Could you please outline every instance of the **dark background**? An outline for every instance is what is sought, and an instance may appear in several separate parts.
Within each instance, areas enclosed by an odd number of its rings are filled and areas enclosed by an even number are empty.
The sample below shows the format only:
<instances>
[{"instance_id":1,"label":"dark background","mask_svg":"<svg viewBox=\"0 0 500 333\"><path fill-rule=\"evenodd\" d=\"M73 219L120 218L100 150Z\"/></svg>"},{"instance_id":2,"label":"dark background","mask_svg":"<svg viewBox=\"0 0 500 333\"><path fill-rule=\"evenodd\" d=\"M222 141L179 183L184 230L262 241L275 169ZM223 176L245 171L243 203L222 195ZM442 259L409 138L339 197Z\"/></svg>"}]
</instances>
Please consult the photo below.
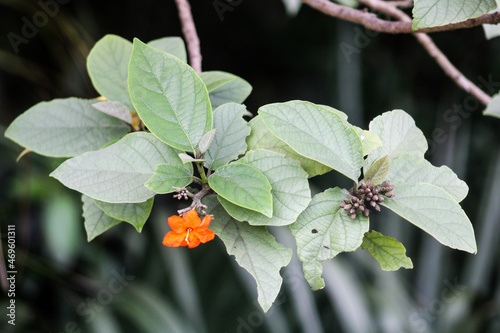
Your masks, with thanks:
<instances>
[{"instance_id":1,"label":"dark background","mask_svg":"<svg viewBox=\"0 0 500 333\"><path fill-rule=\"evenodd\" d=\"M253 92L245 103L253 114L264 104L299 99L330 105L347 113L352 124L366 128L373 117L393 109L405 109L424 132L433 151L426 156L436 165L446 164L468 183L471 191L462 204L475 228L479 252L475 256L446 248L420 230L392 214L381 214L372 219L372 227L403 242L416 268L385 273L363 250L344 254L324 264L326 289L311 293L295 260L282 272L285 282L277 302L265 316L256 303L255 282L227 254L220 239L192 250L166 248L161 245L167 218L179 207L169 196L157 196L152 215L141 234L124 222L87 244L79 195L47 176L62 161L29 154L16 163L16 158L23 149L0 135L0 226L5 254L7 225L16 225L16 326L7 325L5 310L9 298L0 295L0 331L5 332L408 332L500 332L499 200L500 190L500 120L482 116L483 106L457 87L443 72L412 36L377 34L358 26L331 18L304 6L296 16L288 16L281 1L242 1L219 17L212 1L192 1L193 13L201 43L204 70L222 70L236 74L253 85ZM165 36L182 36L174 1L69 1L15 53L7 34L22 34L23 16L30 21L42 9L37 1L0 1L0 133L24 110L41 101L73 96L88 98L97 97L86 72L85 59L94 43L108 33L147 41ZM492 90L480 84L489 78L500 83L500 40L486 41L480 28L433 34L435 42L464 74L490 94L500 89L498 85ZM312 179L313 193L328 187L351 185L339 176L330 174ZM274 230L281 242L289 241L282 231Z\"/></svg>"}]
</instances>

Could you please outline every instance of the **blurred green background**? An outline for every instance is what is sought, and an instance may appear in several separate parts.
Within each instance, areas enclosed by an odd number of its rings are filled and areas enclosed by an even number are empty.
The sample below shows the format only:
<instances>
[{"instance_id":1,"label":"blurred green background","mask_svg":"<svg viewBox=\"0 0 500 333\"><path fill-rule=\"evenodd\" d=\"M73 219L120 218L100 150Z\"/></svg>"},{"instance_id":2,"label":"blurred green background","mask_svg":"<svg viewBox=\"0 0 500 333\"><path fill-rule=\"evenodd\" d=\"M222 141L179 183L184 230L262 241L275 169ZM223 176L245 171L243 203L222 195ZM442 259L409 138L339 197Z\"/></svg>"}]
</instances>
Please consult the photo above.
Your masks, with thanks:
<instances>
[{"instance_id":1,"label":"blurred green background","mask_svg":"<svg viewBox=\"0 0 500 333\"><path fill-rule=\"evenodd\" d=\"M296 16L288 15L281 1L238 1L220 17L211 1L191 1L201 44L204 70L222 70L241 76L255 87L246 104L251 113L268 103L299 99L330 105L347 113L352 124L366 128L373 117L392 109L400 108L411 114L428 139L433 150L426 157L436 165L448 164L471 188L463 206L475 228L479 252L475 256L445 248L417 228L391 214L380 213L372 219L372 228L402 241L416 268L385 273L364 250L343 254L324 264L325 289L311 293L296 258L282 272L285 281L275 305L264 315L256 303L255 281L226 254L223 242L216 240L192 250L162 247L161 241L167 229L166 218L181 206L169 196L157 196L152 214L141 235L124 222L87 244L79 195L47 176L61 161L30 154L15 162L23 149L3 137L3 133L14 118L39 101L75 96L89 98L97 96L86 73L85 60L93 44L107 33L144 40L182 35L174 1L66 1L38 32L15 51L7 36L11 32L21 35L24 17L30 20L42 9L37 1L0 0L0 153L0 227L5 255L8 225L16 225L16 326L8 325L5 314L9 299L3 292L0 298L0 332L331 332L500 332L500 150L500 120L481 116L483 107L454 84L411 36L375 34L353 24L338 21L304 6ZM492 95L484 83L490 77L498 92L500 79L500 39L486 41L481 28L432 35L438 45L465 75ZM351 186L344 178L331 174L312 179L313 193L334 186ZM295 247L284 228L271 230L282 243Z\"/></svg>"}]
</instances>

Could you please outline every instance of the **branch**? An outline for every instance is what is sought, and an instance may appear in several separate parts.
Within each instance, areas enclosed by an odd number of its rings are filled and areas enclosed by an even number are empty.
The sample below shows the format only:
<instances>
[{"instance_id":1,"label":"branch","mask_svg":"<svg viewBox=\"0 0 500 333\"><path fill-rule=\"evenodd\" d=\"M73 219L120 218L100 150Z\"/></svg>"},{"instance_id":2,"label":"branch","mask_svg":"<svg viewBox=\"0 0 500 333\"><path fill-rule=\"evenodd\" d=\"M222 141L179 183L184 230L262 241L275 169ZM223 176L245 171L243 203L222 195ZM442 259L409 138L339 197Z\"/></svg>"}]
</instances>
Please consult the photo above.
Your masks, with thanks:
<instances>
[{"instance_id":1,"label":"branch","mask_svg":"<svg viewBox=\"0 0 500 333\"><path fill-rule=\"evenodd\" d=\"M415 37L419 42L434 59L447 75L461 88L478 99L483 105L488 105L491 101L491 97L488 95L463 75L449 60L446 56L436 45L429 36L424 33L414 33ZM359 2L372 9L386 14L403 22L411 22L411 18L402 11L394 6L391 2L386 2L379 0L359 0Z\"/></svg>"},{"instance_id":2,"label":"branch","mask_svg":"<svg viewBox=\"0 0 500 333\"><path fill-rule=\"evenodd\" d=\"M192 15L190 5L188 0L175 0L179 12L179 16L181 23L184 36L186 40L189 56L190 64L194 70L198 73L200 73L202 69L201 68L202 58L200 50L200 43Z\"/></svg>"},{"instance_id":3,"label":"branch","mask_svg":"<svg viewBox=\"0 0 500 333\"><path fill-rule=\"evenodd\" d=\"M485 14L479 17L456 23L449 24L441 26L424 28L416 30L412 30L412 23L404 21L389 21L378 18L375 14L360 10L347 7L325 0L302 0L302 2L323 13L330 16L362 25L371 30L387 33L397 34L402 33L409 33L420 32L425 33L447 31L475 27L486 23L491 24L496 24L500 23L500 12Z\"/></svg>"}]
</instances>

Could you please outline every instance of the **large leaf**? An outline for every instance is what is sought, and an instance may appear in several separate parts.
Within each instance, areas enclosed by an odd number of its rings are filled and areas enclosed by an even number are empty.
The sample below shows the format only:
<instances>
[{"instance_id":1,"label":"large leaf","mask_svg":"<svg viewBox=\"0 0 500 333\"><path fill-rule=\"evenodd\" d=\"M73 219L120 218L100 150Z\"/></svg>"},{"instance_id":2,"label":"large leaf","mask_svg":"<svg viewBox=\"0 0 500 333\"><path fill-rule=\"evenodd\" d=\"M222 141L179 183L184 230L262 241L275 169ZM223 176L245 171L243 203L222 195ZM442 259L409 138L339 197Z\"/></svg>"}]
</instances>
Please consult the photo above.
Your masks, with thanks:
<instances>
[{"instance_id":1,"label":"large leaf","mask_svg":"<svg viewBox=\"0 0 500 333\"><path fill-rule=\"evenodd\" d=\"M306 208L311 199L311 195L307 178L307 173L302 169L297 161L286 158L281 154L265 150L249 151L242 159L236 163L244 163L256 168L264 174L269 181L272 188L271 193L273 197L273 216L269 218L257 212L237 206L222 198L219 198L223 206L230 215L234 218L241 221L246 221L253 225L271 225L278 226L287 225L293 223L301 212Z\"/></svg>"},{"instance_id":2,"label":"large leaf","mask_svg":"<svg viewBox=\"0 0 500 333\"><path fill-rule=\"evenodd\" d=\"M175 56L181 60L186 63L187 61L187 57L185 45L183 40L179 37L164 37L157 39L153 40L147 43L148 45L156 48Z\"/></svg>"},{"instance_id":3,"label":"large leaf","mask_svg":"<svg viewBox=\"0 0 500 333\"><path fill-rule=\"evenodd\" d=\"M402 267L407 268L413 268L413 264L410 258L406 257L406 250L402 244L392 237L385 236L376 231L365 232L361 247L369 252L371 256L377 260L384 271L395 271Z\"/></svg>"},{"instance_id":4,"label":"large leaf","mask_svg":"<svg viewBox=\"0 0 500 333\"><path fill-rule=\"evenodd\" d=\"M210 187L218 194L225 199L236 205L252 210L265 215L270 218L273 213L273 199L271 193L271 185L265 175L257 169L249 165L240 163L232 163L226 166L218 168L208 179Z\"/></svg>"},{"instance_id":5,"label":"large leaf","mask_svg":"<svg viewBox=\"0 0 500 333\"><path fill-rule=\"evenodd\" d=\"M500 118L500 93L493 96L491 101L488 105L484 111L484 115Z\"/></svg>"},{"instance_id":6,"label":"large leaf","mask_svg":"<svg viewBox=\"0 0 500 333\"><path fill-rule=\"evenodd\" d=\"M462 201L468 194L468 187L466 183L458 178L456 174L451 169L446 166L436 167L426 160L422 159L417 159L407 154L398 157L391 161L391 165L387 179L394 181L401 181L408 184L427 183L440 187L450 195L458 202Z\"/></svg>"},{"instance_id":7,"label":"large leaf","mask_svg":"<svg viewBox=\"0 0 500 333\"><path fill-rule=\"evenodd\" d=\"M487 13L492 10L498 7L498 5L495 0L415 0L413 10L413 29L418 29L427 27L440 26L452 23L460 22L468 19L477 17Z\"/></svg>"},{"instance_id":8,"label":"large leaf","mask_svg":"<svg viewBox=\"0 0 500 333\"><path fill-rule=\"evenodd\" d=\"M255 280L257 285L258 301L263 310L268 311L278 294L283 280L280 275L280 269L288 264L291 259L291 250L276 242L273 236L263 227L251 226L244 222L237 221L230 217L219 203L215 195L204 197L203 202L208 206L207 213L214 216L212 221L210 227L223 242L229 255L234 255L238 264L249 272Z\"/></svg>"},{"instance_id":9,"label":"large leaf","mask_svg":"<svg viewBox=\"0 0 500 333\"><path fill-rule=\"evenodd\" d=\"M289 226L296 239L298 257L302 261L306 279L314 290L319 289L324 287L324 281L321 276L323 270L322 266L322 262L333 258L341 252L355 251L361 244L363 239L364 233L368 231L369 225L369 219L359 214L356 219L352 221L345 210L338 207L349 194L347 190L337 188L333 188L314 196L308 207L299 216L296 222Z\"/></svg>"},{"instance_id":10,"label":"large leaf","mask_svg":"<svg viewBox=\"0 0 500 333\"><path fill-rule=\"evenodd\" d=\"M273 134L283 141L301 155L319 162L336 170L354 180L358 180L363 162L363 155L362 144L359 137L351 126L347 124L334 112L326 108L308 102L298 101L266 105L260 108L259 112L265 124Z\"/></svg>"},{"instance_id":11,"label":"large leaf","mask_svg":"<svg viewBox=\"0 0 500 333\"><path fill-rule=\"evenodd\" d=\"M112 101L117 101L123 103L133 111L133 106L129 94L127 85L128 65L132 51L132 42L115 35L107 35L96 43L90 52L87 59L87 68L89 75L96 90L103 96Z\"/></svg>"},{"instance_id":12,"label":"large leaf","mask_svg":"<svg viewBox=\"0 0 500 333\"><path fill-rule=\"evenodd\" d=\"M192 163L187 163L183 165L177 164L160 164L156 169L152 177L145 183L146 187L147 187L157 193L163 194L170 193L175 191L174 187L182 188L188 185L192 182L193 178L193 168Z\"/></svg>"},{"instance_id":13,"label":"large leaf","mask_svg":"<svg viewBox=\"0 0 500 333\"><path fill-rule=\"evenodd\" d=\"M194 152L202 136L212 128L212 112L206 88L201 80L191 67L176 57L143 43L139 39L134 39L134 45L129 67L129 76L128 80L131 99L140 117L151 132L161 140L173 147L181 150Z\"/></svg>"},{"instance_id":14,"label":"large leaf","mask_svg":"<svg viewBox=\"0 0 500 333\"><path fill-rule=\"evenodd\" d=\"M214 109L226 103L232 102L237 103L242 103L252 91L252 86L245 80L235 75L220 71L208 71L200 73L201 78L207 87L210 97L211 104Z\"/></svg>"},{"instance_id":15,"label":"large leaf","mask_svg":"<svg viewBox=\"0 0 500 333\"><path fill-rule=\"evenodd\" d=\"M116 203L136 203L143 202L157 194L144 186L145 182L152 177L158 165L163 163L183 165L175 149L168 146L149 133L137 132L128 135L119 141L101 150L86 153L68 160L61 164L51 175L68 187L101 201Z\"/></svg>"},{"instance_id":16,"label":"large leaf","mask_svg":"<svg viewBox=\"0 0 500 333\"><path fill-rule=\"evenodd\" d=\"M96 204L93 199L85 195L82 195L83 209L84 225L87 235L87 241L90 242L96 237L112 227L120 223L120 220L115 219L105 214Z\"/></svg>"},{"instance_id":17,"label":"large leaf","mask_svg":"<svg viewBox=\"0 0 500 333\"><path fill-rule=\"evenodd\" d=\"M228 103L219 107L214 111L213 128L217 130L213 141L210 147L205 154L205 166L210 169L214 170L228 163L232 160L237 158L241 154L245 153L247 146L245 139L250 133L250 128L247 123L242 117L246 110L244 105L233 103Z\"/></svg>"},{"instance_id":18,"label":"large leaf","mask_svg":"<svg viewBox=\"0 0 500 333\"><path fill-rule=\"evenodd\" d=\"M107 215L117 220L122 221L129 223L135 227L138 232L141 232L143 227L147 220L151 212L154 200L154 198L153 198L141 203L110 203L97 200L94 200L95 204Z\"/></svg>"},{"instance_id":19,"label":"large leaf","mask_svg":"<svg viewBox=\"0 0 500 333\"><path fill-rule=\"evenodd\" d=\"M412 117L402 110L393 110L395 111L386 112L370 121L369 130L379 136L383 146L374 150L369 154L365 163L365 170L376 160L388 154L391 161L395 158L402 154L410 154L416 158L423 159L424 155L428 148L426 139L421 130L417 128Z\"/></svg>"},{"instance_id":20,"label":"large leaf","mask_svg":"<svg viewBox=\"0 0 500 333\"><path fill-rule=\"evenodd\" d=\"M74 98L58 99L48 102L42 102L35 105L15 119L5 132L5 136L22 146L42 155L57 157L69 157L79 155L86 152L98 149L109 143L117 140L124 136L131 128L125 123L105 114L92 107L94 101Z\"/></svg>"},{"instance_id":21,"label":"large leaf","mask_svg":"<svg viewBox=\"0 0 500 333\"><path fill-rule=\"evenodd\" d=\"M436 186L426 183L408 184L401 182L394 182L395 187L393 191L395 197L386 199L381 205L385 206L410 222L428 233L444 245L457 249L472 253L477 251L473 227L469 219L455 199L442 189Z\"/></svg>"},{"instance_id":22,"label":"large leaf","mask_svg":"<svg viewBox=\"0 0 500 333\"><path fill-rule=\"evenodd\" d=\"M247 138L248 150L264 149L276 152L285 155L285 157L294 159L300 162L303 169L312 177L323 174L332 170L330 167L313 160L300 155L289 146L271 133L264 123L261 116L259 115L255 117L248 123L251 128L251 133Z\"/></svg>"}]
</instances>

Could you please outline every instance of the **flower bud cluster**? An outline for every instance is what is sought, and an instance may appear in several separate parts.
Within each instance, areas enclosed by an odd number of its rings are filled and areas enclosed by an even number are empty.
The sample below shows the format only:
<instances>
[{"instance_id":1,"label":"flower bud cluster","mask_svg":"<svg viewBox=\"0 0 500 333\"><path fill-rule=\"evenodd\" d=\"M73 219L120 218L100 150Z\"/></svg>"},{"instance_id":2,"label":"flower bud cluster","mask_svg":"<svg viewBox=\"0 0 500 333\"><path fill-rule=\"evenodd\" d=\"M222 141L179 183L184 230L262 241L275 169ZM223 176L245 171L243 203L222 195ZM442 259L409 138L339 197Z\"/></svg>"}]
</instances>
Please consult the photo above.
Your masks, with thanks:
<instances>
[{"instance_id":1,"label":"flower bud cluster","mask_svg":"<svg viewBox=\"0 0 500 333\"><path fill-rule=\"evenodd\" d=\"M391 192L394 188L394 185L390 185L390 181L384 181L379 185L375 185L368 180L360 182L359 186L355 190L354 188L349 191L350 195L349 197L344 199L344 203L340 204L340 208L343 208L348 214L353 221L356 217L358 209L365 217L369 217L371 210L380 211L379 203L381 203L386 199L383 197L391 198L395 195Z\"/></svg>"}]
</instances>

